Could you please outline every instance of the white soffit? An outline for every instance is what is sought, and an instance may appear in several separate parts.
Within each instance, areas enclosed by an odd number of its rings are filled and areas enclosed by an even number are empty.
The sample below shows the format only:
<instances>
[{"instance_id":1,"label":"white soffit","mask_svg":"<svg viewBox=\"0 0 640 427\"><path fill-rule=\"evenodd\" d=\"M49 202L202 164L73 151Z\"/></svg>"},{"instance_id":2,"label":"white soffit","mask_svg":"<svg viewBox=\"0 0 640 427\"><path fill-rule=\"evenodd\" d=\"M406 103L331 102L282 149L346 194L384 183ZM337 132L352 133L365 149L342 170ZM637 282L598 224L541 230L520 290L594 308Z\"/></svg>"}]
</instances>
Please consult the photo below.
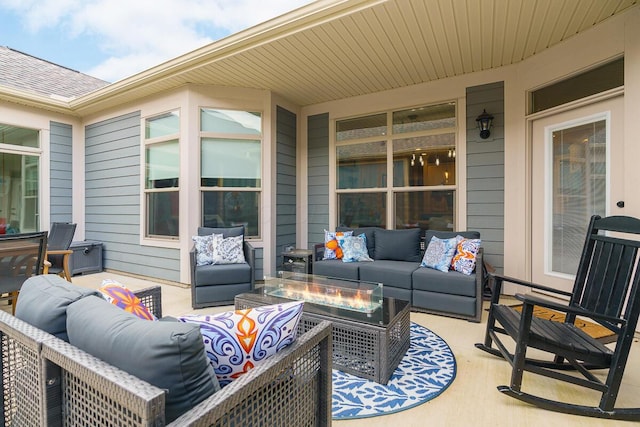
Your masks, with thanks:
<instances>
[{"instance_id":1,"label":"white soffit","mask_svg":"<svg viewBox=\"0 0 640 427\"><path fill-rule=\"evenodd\" d=\"M82 115L188 84L198 84L265 89L270 90L302 106L387 90L499 67L519 62L636 5L638 0L369 0L330 1L316 2L275 19L231 36L70 102L71 108Z\"/></svg>"}]
</instances>

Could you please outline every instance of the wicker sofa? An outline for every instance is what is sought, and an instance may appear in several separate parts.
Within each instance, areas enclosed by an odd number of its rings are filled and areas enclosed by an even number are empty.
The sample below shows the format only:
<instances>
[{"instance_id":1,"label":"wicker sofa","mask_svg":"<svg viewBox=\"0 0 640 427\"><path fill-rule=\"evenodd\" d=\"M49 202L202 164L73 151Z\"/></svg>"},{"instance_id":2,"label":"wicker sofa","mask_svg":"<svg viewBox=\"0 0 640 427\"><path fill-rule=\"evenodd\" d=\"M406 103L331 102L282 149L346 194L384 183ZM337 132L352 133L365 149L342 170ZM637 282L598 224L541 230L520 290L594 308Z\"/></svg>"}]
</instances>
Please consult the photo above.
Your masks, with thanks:
<instances>
[{"instance_id":1,"label":"wicker sofa","mask_svg":"<svg viewBox=\"0 0 640 427\"><path fill-rule=\"evenodd\" d=\"M482 247L477 255L476 264L478 268L470 276L454 271L443 272L427 268L421 268L420 264L427 244L433 236L443 239L448 239L459 235L471 239L480 239L480 233L476 231L464 231L456 232L427 230L423 237L420 229L388 230L376 227L365 227L354 229L337 227L337 231L353 231L354 235L365 234L368 254L375 261L345 262L336 259L323 260L324 244L316 244L313 268L313 274L344 279L383 283L383 296L406 300L411 303L412 310L461 318L476 322L481 321L484 278L483 268L484 264Z\"/></svg>"},{"instance_id":2,"label":"wicker sofa","mask_svg":"<svg viewBox=\"0 0 640 427\"><path fill-rule=\"evenodd\" d=\"M0 360L3 380L0 424L10 426L88 426L211 426L262 425L283 426L295 425L326 426L331 424L331 324L325 321L309 332L299 336L295 342L243 376L188 410L170 424L166 424L165 411L167 392L113 366L53 335L0 310ZM137 293L157 317L161 314L160 288L154 287Z\"/></svg>"}]
</instances>

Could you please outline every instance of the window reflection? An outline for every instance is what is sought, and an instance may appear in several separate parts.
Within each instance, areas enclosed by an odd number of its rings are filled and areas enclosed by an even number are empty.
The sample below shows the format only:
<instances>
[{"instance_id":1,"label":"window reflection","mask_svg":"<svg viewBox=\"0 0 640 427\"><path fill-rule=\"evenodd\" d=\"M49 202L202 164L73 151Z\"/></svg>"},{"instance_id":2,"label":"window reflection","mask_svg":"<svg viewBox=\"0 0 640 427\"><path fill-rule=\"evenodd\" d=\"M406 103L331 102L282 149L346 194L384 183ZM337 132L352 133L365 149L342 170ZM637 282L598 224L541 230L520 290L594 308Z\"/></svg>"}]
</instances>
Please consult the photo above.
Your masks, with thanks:
<instances>
[{"instance_id":1,"label":"window reflection","mask_svg":"<svg viewBox=\"0 0 640 427\"><path fill-rule=\"evenodd\" d=\"M354 227L360 227L375 226L385 228L387 223L386 218L386 193L343 193L338 195L338 209L339 215L338 222L341 226Z\"/></svg>"},{"instance_id":2,"label":"window reflection","mask_svg":"<svg viewBox=\"0 0 640 427\"><path fill-rule=\"evenodd\" d=\"M434 230L449 231L453 230L454 210L455 191L419 191L417 192L399 192L395 194L395 211L396 229L411 228L420 228L423 230Z\"/></svg>"}]
</instances>

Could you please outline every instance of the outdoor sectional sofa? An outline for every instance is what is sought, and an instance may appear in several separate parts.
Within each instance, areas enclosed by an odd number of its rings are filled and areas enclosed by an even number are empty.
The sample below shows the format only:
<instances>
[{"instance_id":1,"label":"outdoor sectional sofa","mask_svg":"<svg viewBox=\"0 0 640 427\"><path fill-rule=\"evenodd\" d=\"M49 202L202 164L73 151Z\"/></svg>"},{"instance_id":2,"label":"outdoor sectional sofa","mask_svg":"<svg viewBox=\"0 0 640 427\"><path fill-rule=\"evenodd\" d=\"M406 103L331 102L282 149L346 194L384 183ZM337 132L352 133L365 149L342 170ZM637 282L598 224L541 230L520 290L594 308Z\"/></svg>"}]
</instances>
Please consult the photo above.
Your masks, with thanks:
<instances>
[{"instance_id":1,"label":"outdoor sectional sofa","mask_svg":"<svg viewBox=\"0 0 640 427\"><path fill-rule=\"evenodd\" d=\"M94 295L94 291L76 287L54 275L32 277L25 282L15 313L28 319L29 323L0 310L0 340L2 379L0 425L35 426L63 425L68 426L218 426L261 425L284 426L293 425L326 426L331 424L331 332L330 322L324 322L298 338L290 345L227 386L203 399L190 397L191 401L199 401L169 423L168 406L170 397L181 405L190 403L184 396L203 386L201 382L187 382L177 387L157 387L82 350L62 339L68 333L72 336L72 323L81 320L87 324L74 327L78 330L92 330L98 322L109 324L113 319L103 315L114 310L130 314ZM150 329L175 330L170 336L177 343L180 365L166 371L170 377L185 375L184 370L201 370L194 363L207 363L205 355L193 350L191 343L202 341L198 326L161 318L157 321L140 320L148 323ZM153 287L136 293L157 317L161 316L160 287ZM166 353L167 346L157 347L151 344L145 352L130 351L122 356L144 367L150 352ZM117 357L117 344L110 339L122 329L115 324L106 336L99 336L113 345L110 356ZM141 331L136 340L144 343L157 341L158 333ZM100 313L83 313L80 304L85 304ZM159 366L147 363L150 372ZM34 288L43 291L43 296L33 292ZM36 328L31 322L43 325Z\"/></svg>"},{"instance_id":2,"label":"outdoor sectional sofa","mask_svg":"<svg viewBox=\"0 0 640 427\"><path fill-rule=\"evenodd\" d=\"M469 239L480 239L480 233L476 231L467 231L455 232L427 230L423 238L421 229L388 230L376 227L352 228L337 228L336 231L353 231L353 235L365 234L368 253L373 262L367 261L347 262L337 259L323 260L324 244L315 245L313 273L317 275L353 280L382 283L384 296L407 300L412 304L412 310L461 318L477 322L481 321L483 286L483 255L481 247L476 259L476 269L470 276L454 271L444 272L420 266L425 248L434 236L445 240L459 235Z\"/></svg>"}]
</instances>

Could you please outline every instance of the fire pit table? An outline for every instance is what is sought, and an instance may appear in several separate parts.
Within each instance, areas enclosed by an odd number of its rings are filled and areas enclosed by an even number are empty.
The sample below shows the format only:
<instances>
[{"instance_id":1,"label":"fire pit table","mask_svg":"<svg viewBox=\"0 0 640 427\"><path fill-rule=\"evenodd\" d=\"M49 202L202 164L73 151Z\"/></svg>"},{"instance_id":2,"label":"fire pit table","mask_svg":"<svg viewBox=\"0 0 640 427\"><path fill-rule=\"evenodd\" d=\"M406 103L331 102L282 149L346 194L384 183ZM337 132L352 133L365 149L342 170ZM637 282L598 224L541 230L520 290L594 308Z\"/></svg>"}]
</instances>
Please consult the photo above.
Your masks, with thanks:
<instances>
[{"instance_id":1,"label":"fire pit table","mask_svg":"<svg viewBox=\"0 0 640 427\"><path fill-rule=\"evenodd\" d=\"M323 320L331 320L333 327L333 367L342 371L381 383L386 384L409 347L410 315L410 305L408 301L382 297L382 284L358 281L350 281L321 276L290 272L280 272L276 278L266 277L264 285L250 292L237 295L235 299L235 309L242 309L297 300L305 300L303 313L299 326L299 333L303 333L312 328Z\"/></svg>"}]
</instances>

